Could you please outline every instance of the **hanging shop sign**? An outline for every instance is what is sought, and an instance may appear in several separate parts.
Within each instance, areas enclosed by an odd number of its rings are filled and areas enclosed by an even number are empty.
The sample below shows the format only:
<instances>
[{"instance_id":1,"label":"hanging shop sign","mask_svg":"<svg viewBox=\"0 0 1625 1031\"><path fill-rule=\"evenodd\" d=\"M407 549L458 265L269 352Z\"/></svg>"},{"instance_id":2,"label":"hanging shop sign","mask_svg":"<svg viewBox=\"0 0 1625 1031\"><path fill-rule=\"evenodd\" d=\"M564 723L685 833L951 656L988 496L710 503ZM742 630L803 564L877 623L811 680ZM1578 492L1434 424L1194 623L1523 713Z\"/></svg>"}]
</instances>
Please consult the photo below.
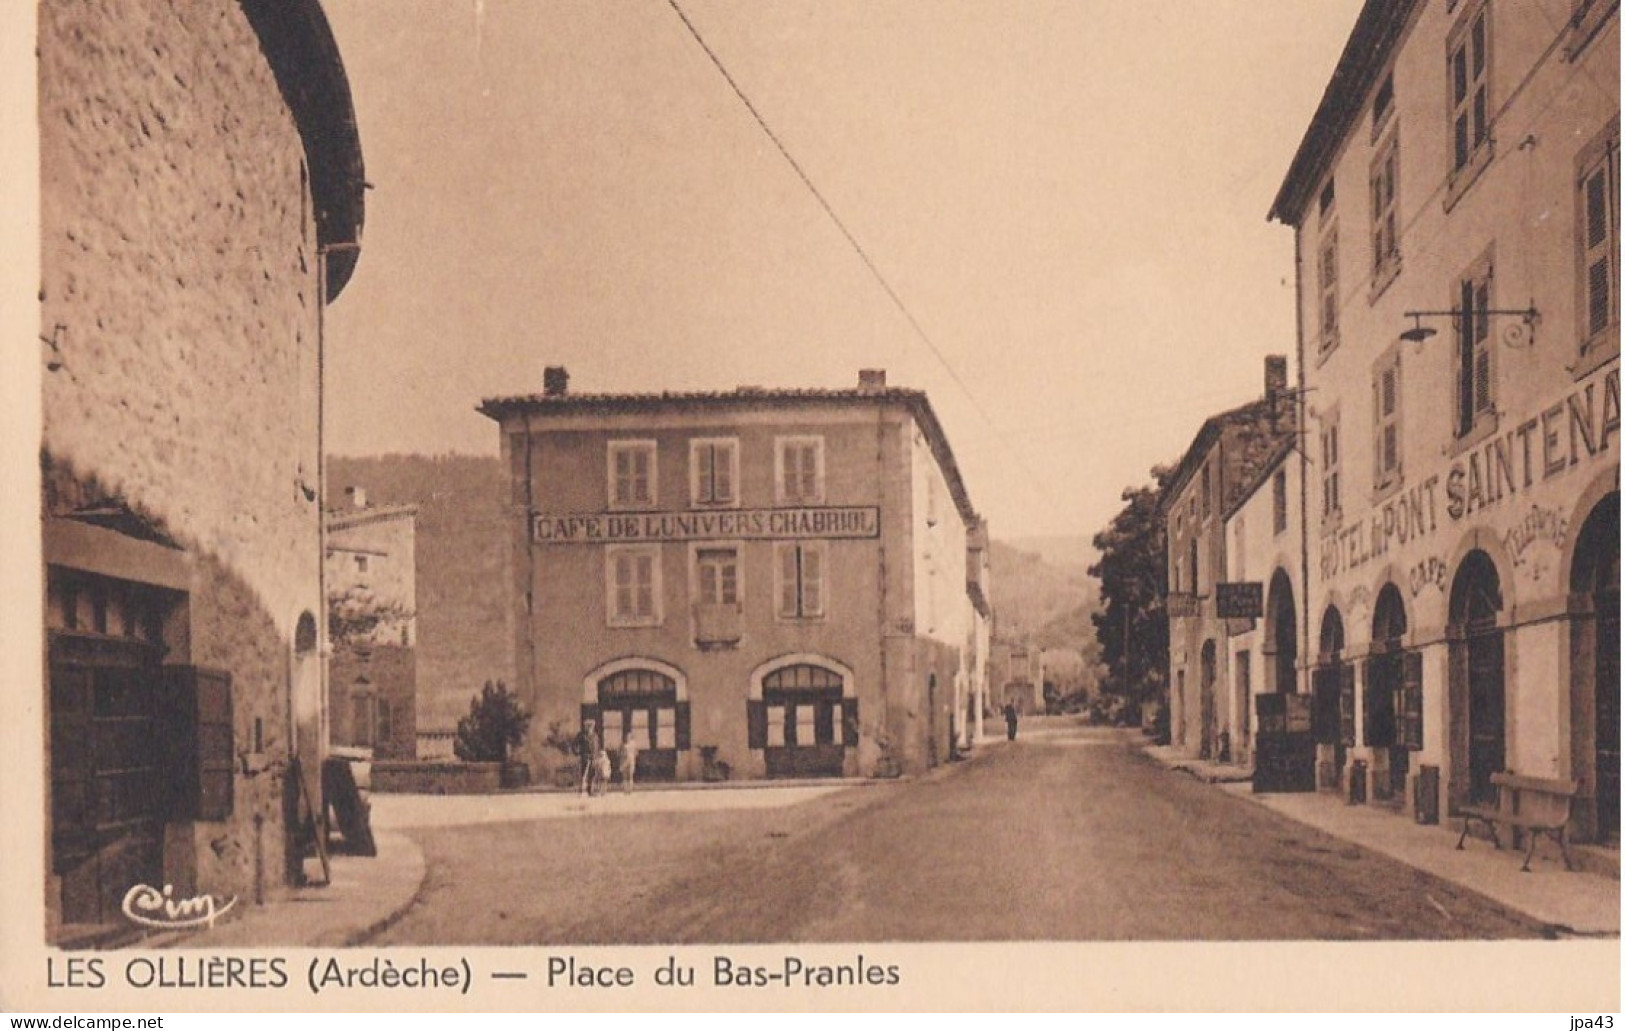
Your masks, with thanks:
<instances>
[{"instance_id":1,"label":"hanging shop sign","mask_svg":"<svg viewBox=\"0 0 1625 1031\"><path fill-rule=\"evenodd\" d=\"M1217 617L1224 619L1255 619L1263 616L1263 582L1219 582L1216 586Z\"/></svg>"},{"instance_id":2,"label":"hanging shop sign","mask_svg":"<svg viewBox=\"0 0 1625 1031\"><path fill-rule=\"evenodd\" d=\"M595 544L637 542L657 543L712 540L873 539L880 534L879 507L871 506L649 513L534 514L532 518L532 540L542 544Z\"/></svg>"}]
</instances>

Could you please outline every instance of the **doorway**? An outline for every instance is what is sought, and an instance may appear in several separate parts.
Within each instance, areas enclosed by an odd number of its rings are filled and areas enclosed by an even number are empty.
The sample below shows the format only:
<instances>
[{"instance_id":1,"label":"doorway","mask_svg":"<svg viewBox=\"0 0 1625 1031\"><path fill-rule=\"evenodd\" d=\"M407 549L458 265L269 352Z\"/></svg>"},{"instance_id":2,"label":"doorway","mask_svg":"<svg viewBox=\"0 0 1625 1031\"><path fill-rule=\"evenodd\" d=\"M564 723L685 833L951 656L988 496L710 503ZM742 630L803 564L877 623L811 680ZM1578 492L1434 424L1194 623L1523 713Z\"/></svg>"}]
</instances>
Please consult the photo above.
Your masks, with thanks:
<instances>
[{"instance_id":1,"label":"doorway","mask_svg":"<svg viewBox=\"0 0 1625 1031\"><path fill-rule=\"evenodd\" d=\"M1496 625L1502 603L1498 573L1491 558L1481 550L1474 550L1466 556L1453 582L1450 601L1450 628L1453 640L1453 659L1465 685L1465 798L1470 804L1493 805L1497 794L1490 777L1505 769L1506 757L1504 632Z\"/></svg>"},{"instance_id":2,"label":"doorway","mask_svg":"<svg viewBox=\"0 0 1625 1031\"><path fill-rule=\"evenodd\" d=\"M1590 602L1592 618L1575 620L1576 646L1591 658L1591 683L1577 683L1576 690L1592 698L1576 697L1572 704L1577 715L1583 713L1586 700L1592 702L1592 726L1588 735L1593 753L1590 772L1595 788L1594 841L1617 845L1620 838L1620 741L1619 598L1620 576L1619 553L1620 532L1618 492L1605 496L1589 513L1576 540L1570 590ZM1581 760L1576 769L1583 776L1586 771ZM1584 757L1583 743L1575 751ZM1584 663L1576 661L1576 668L1583 670Z\"/></svg>"}]
</instances>

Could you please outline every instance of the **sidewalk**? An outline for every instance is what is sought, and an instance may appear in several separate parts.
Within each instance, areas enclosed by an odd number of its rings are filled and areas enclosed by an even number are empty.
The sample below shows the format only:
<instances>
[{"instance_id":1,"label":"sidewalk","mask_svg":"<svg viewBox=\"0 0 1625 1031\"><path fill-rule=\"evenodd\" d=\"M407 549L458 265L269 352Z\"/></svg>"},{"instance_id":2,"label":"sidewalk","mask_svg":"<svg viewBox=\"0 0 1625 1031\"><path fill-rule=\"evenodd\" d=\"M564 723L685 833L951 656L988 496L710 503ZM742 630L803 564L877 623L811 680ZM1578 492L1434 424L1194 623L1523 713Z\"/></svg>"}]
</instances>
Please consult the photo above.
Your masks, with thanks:
<instances>
[{"instance_id":1,"label":"sidewalk","mask_svg":"<svg viewBox=\"0 0 1625 1031\"><path fill-rule=\"evenodd\" d=\"M153 932L133 944L138 947L195 949L229 947L342 947L360 941L394 921L410 907L423 884L426 868L423 853L405 834L375 826L374 836L378 854L374 857L331 856L332 883L291 889L284 895L257 907L249 900L238 900L232 911L214 927L187 931ZM314 858L307 863L307 870L319 876Z\"/></svg>"},{"instance_id":2,"label":"sidewalk","mask_svg":"<svg viewBox=\"0 0 1625 1031\"><path fill-rule=\"evenodd\" d=\"M1523 851L1496 850L1490 842L1469 837L1464 850L1454 848L1460 834L1459 820L1448 819L1439 825L1418 825L1409 816L1370 805L1349 805L1339 796L1319 792L1268 794L1253 794L1249 778L1237 776L1238 768L1177 756L1171 748L1146 747L1146 754L1169 769L1187 772L1227 793L1261 805L1288 818L1466 888L1547 925L1556 934L1617 937L1621 929L1620 881L1600 874L1564 870L1556 844L1542 838L1528 874L1521 871Z\"/></svg>"}]
</instances>

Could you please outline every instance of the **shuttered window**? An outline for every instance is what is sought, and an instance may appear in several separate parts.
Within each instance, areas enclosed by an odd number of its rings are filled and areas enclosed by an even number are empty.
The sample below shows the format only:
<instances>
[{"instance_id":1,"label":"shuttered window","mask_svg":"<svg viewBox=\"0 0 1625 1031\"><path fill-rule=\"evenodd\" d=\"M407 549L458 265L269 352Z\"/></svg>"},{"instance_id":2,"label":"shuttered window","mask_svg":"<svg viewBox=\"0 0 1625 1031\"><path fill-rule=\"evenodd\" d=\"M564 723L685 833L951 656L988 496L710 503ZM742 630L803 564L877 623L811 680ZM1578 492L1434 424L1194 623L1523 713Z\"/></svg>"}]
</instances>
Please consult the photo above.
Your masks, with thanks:
<instances>
[{"instance_id":1,"label":"shuttered window","mask_svg":"<svg viewBox=\"0 0 1625 1031\"><path fill-rule=\"evenodd\" d=\"M1472 165L1489 142L1489 4L1484 4L1468 11L1451 35L1447 48L1450 109L1450 138L1452 142L1452 176L1460 174Z\"/></svg>"},{"instance_id":2,"label":"shuttered window","mask_svg":"<svg viewBox=\"0 0 1625 1031\"><path fill-rule=\"evenodd\" d=\"M1377 365L1373 377L1374 445L1374 485L1380 489L1397 482L1401 474L1401 408L1402 398L1399 359L1397 348L1390 351Z\"/></svg>"},{"instance_id":3,"label":"shuttered window","mask_svg":"<svg viewBox=\"0 0 1625 1031\"><path fill-rule=\"evenodd\" d=\"M732 439L698 439L690 442L691 493L692 503L697 506L723 506L736 504L738 500L737 488L739 451L738 442Z\"/></svg>"},{"instance_id":4,"label":"shuttered window","mask_svg":"<svg viewBox=\"0 0 1625 1031\"><path fill-rule=\"evenodd\" d=\"M778 614L781 619L818 619L824 616L825 576L825 546L823 542L784 542L776 545Z\"/></svg>"},{"instance_id":5,"label":"shuttered window","mask_svg":"<svg viewBox=\"0 0 1625 1031\"><path fill-rule=\"evenodd\" d=\"M824 466L823 439L819 437L786 437L776 439L776 503L784 505L822 504L824 500Z\"/></svg>"},{"instance_id":6,"label":"shuttered window","mask_svg":"<svg viewBox=\"0 0 1625 1031\"><path fill-rule=\"evenodd\" d=\"M656 500L656 444L652 441L611 441L608 445L609 467L609 494L611 507L619 509L645 509L654 507Z\"/></svg>"},{"instance_id":7,"label":"shuttered window","mask_svg":"<svg viewBox=\"0 0 1625 1031\"><path fill-rule=\"evenodd\" d=\"M1340 479L1340 413L1334 410L1324 416L1320 436L1321 452L1322 520L1330 520L1341 512Z\"/></svg>"},{"instance_id":8,"label":"shuttered window","mask_svg":"<svg viewBox=\"0 0 1625 1031\"><path fill-rule=\"evenodd\" d=\"M1605 332L1619 323L1619 150L1616 124L1604 138L1590 145L1581 155L1577 203L1578 271L1580 324L1583 353L1596 350Z\"/></svg>"},{"instance_id":9,"label":"shuttered window","mask_svg":"<svg viewBox=\"0 0 1625 1031\"><path fill-rule=\"evenodd\" d=\"M1456 339L1457 404L1456 431L1459 437L1472 432L1482 418L1493 414L1492 350L1490 332L1491 287L1493 268L1487 261L1481 261L1475 269L1459 281L1457 298Z\"/></svg>"},{"instance_id":10,"label":"shuttered window","mask_svg":"<svg viewBox=\"0 0 1625 1031\"><path fill-rule=\"evenodd\" d=\"M1398 133L1390 132L1386 143L1379 151L1371 172L1371 198L1372 276L1374 284L1380 285L1386 282L1397 269L1400 254L1398 234L1399 229L1397 199L1399 164Z\"/></svg>"},{"instance_id":11,"label":"shuttered window","mask_svg":"<svg viewBox=\"0 0 1625 1031\"><path fill-rule=\"evenodd\" d=\"M1325 233L1321 243L1318 270L1319 297L1321 318L1319 348L1322 353L1329 351L1336 346L1338 339L1339 313L1338 286L1338 238L1335 222Z\"/></svg>"},{"instance_id":12,"label":"shuttered window","mask_svg":"<svg viewBox=\"0 0 1625 1031\"><path fill-rule=\"evenodd\" d=\"M655 546L619 546L606 549L608 609L608 623L613 626L654 626L661 622L659 547Z\"/></svg>"}]
</instances>

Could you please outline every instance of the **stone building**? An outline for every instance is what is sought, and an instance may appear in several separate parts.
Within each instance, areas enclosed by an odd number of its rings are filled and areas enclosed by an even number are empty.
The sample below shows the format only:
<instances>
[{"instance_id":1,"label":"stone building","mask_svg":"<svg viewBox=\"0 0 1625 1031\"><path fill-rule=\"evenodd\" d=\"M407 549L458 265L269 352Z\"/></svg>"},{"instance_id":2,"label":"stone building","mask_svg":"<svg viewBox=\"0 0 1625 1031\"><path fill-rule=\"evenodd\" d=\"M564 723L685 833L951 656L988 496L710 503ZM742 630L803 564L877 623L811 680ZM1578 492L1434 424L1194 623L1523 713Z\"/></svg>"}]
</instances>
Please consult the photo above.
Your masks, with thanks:
<instances>
[{"instance_id":1,"label":"stone building","mask_svg":"<svg viewBox=\"0 0 1625 1031\"><path fill-rule=\"evenodd\" d=\"M983 698L987 646L986 539L941 425L923 392L887 387L883 371L864 372L856 389L646 394L570 394L563 369L548 369L545 394L485 400L479 410L497 422L511 482L512 582L518 693L535 715L526 758L536 770L562 761L544 745L547 728L573 735L581 719L594 719L613 747L628 733L641 740L640 778L741 777L860 776L922 770L947 760L972 727Z\"/></svg>"},{"instance_id":2,"label":"stone building","mask_svg":"<svg viewBox=\"0 0 1625 1031\"><path fill-rule=\"evenodd\" d=\"M298 755L312 774L321 744L320 309L343 289L358 258L363 190L361 155L345 72L323 12L313 0L200 0L127 4L85 1L40 4L38 34L41 195L42 536L45 570L46 910L50 940L79 943L121 924L122 899L138 883L255 902L289 879L290 760Z\"/></svg>"},{"instance_id":3,"label":"stone building","mask_svg":"<svg viewBox=\"0 0 1625 1031\"><path fill-rule=\"evenodd\" d=\"M1342 683L1342 757L1369 770L1371 798L1427 820L1493 796L1492 775L1501 770L1580 783L1573 828L1580 840L1617 842L1619 810L1619 213L1619 21L1616 3L1374 0L1366 3L1274 202L1270 216L1294 229L1298 262L1299 370L1308 401L1305 472L1310 554L1303 570L1315 676Z\"/></svg>"},{"instance_id":4,"label":"stone building","mask_svg":"<svg viewBox=\"0 0 1625 1031\"><path fill-rule=\"evenodd\" d=\"M328 719L331 744L367 750L379 760L411 760L417 755L417 605L415 552L417 507L408 505L369 505L363 488L345 488L351 506L326 513L326 584L332 653L329 665Z\"/></svg>"},{"instance_id":5,"label":"stone building","mask_svg":"<svg viewBox=\"0 0 1625 1031\"><path fill-rule=\"evenodd\" d=\"M1297 402L1287 385L1287 362L1282 355L1265 359L1265 397L1207 418L1175 468L1160 496L1160 511L1166 527L1168 583L1170 743L1202 759L1217 757L1224 724L1239 725L1240 713L1223 711L1233 708L1226 646L1230 626L1218 615L1215 586L1228 568L1225 512L1251 495L1282 449L1296 440ZM1262 690L1289 693L1297 689L1292 677L1282 675L1293 666L1285 659L1266 668Z\"/></svg>"},{"instance_id":6,"label":"stone building","mask_svg":"<svg viewBox=\"0 0 1625 1031\"><path fill-rule=\"evenodd\" d=\"M1223 582L1239 585L1259 585L1260 613L1220 619L1225 632L1220 642L1224 689L1216 699L1219 740L1226 746L1213 754L1241 765L1252 765L1257 726L1255 697L1261 692L1296 693L1304 687L1299 675L1302 621L1297 613L1302 596L1299 573L1302 566L1301 474L1294 435L1280 435L1260 466L1255 466L1237 497L1225 506L1222 517L1225 542Z\"/></svg>"}]
</instances>

